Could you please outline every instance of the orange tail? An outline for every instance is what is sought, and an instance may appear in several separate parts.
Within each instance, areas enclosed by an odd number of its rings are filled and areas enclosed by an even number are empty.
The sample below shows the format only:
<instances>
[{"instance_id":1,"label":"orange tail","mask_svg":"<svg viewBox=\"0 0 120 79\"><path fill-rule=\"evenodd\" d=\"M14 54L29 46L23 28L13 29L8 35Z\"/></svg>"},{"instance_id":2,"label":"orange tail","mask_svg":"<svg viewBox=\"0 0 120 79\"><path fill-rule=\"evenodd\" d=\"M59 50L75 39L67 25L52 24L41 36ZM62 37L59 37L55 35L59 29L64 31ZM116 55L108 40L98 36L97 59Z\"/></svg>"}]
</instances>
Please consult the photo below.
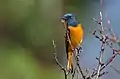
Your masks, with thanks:
<instances>
[{"instance_id":1,"label":"orange tail","mask_svg":"<svg viewBox=\"0 0 120 79\"><path fill-rule=\"evenodd\" d=\"M68 57L67 70L70 71L72 74L73 70L73 52L68 52Z\"/></svg>"}]
</instances>

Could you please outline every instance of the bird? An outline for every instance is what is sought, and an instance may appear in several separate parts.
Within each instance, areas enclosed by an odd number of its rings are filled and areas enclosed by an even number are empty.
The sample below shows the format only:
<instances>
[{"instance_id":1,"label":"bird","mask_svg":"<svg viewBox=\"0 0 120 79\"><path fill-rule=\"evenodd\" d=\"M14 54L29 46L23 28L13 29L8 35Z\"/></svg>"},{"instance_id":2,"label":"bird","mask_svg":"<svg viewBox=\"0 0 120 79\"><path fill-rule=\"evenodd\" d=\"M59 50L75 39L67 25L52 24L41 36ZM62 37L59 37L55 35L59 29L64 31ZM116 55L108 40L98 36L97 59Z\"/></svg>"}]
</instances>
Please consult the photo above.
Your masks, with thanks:
<instances>
[{"instance_id":1,"label":"bird","mask_svg":"<svg viewBox=\"0 0 120 79\"><path fill-rule=\"evenodd\" d=\"M67 32L65 34L65 43L67 58L67 70L71 72L72 74L73 70L73 66L74 52L75 49L82 44L84 36L84 32L82 24L78 21L75 15L71 13L67 13L63 15L61 19L61 22L64 23L65 28L66 26L66 30Z\"/></svg>"}]
</instances>

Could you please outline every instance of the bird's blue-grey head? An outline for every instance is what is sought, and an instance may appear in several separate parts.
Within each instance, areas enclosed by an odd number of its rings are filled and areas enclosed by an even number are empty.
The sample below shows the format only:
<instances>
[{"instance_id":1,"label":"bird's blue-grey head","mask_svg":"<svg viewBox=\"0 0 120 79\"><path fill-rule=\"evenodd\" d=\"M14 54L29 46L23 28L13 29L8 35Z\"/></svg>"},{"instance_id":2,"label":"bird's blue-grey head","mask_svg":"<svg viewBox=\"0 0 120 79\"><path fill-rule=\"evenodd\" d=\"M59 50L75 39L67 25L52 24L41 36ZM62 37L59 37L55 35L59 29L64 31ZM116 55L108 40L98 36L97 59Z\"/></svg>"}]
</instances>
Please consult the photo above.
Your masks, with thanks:
<instances>
[{"instance_id":1,"label":"bird's blue-grey head","mask_svg":"<svg viewBox=\"0 0 120 79\"><path fill-rule=\"evenodd\" d=\"M68 13L64 15L61 19L62 20L64 20L68 25L69 26L77 26L79 22L78 21L75 16L71 13Z\"/></svg>"}]
</instances>

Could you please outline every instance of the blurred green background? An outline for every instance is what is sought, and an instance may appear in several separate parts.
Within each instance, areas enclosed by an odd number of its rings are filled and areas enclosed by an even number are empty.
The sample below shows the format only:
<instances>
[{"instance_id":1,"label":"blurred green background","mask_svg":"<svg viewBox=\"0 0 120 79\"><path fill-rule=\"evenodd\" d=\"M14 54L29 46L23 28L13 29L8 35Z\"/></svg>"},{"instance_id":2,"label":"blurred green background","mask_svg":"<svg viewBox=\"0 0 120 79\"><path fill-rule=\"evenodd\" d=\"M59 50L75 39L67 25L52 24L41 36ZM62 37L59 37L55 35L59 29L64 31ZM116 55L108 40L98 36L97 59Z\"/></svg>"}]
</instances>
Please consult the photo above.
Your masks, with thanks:
<instances>
[{"instance_id":1,"label":"blurred green background","mask_svg":"<svg viewBox=\"0 0 120 79\"><path fill-rule=\"evenodd\" d=\"M63 79L63 75L64 76L60 70L55 63L53 56L52 40L54 39L56 41L57 47L57 51L58 57L61 63L65 65L66 56L65 58L64 33L62 24L60 21L61 16L65 13L70 12L75 14L79 20L83 25L85 33L85 37L83 45L84 53L82 53L81 58L81 63L84 69L85 68L91 68L96 62L95 58L99 55L99 51L100 43L93 37L89 33L89 29L95 29L97 25L92 20L93 17L99 18L99 12L102 11L102 7L99 0L0 0L0 79ZM108 15L112 22L111 25L115 27L111 27L117 32L118 36L120 33L118 29L120 25L119 22L120 18L118 18L120 12L119 7L120 9L120 1L118 0L103 0L103 2L108 12ZM110 71L110 75L107 76L103 79L112 79L115 77L114 76L118 79L120 78L120 76L116 76L115 72ZM120 64L118 64L116 59L117 66L120 68ZM112 73L112 77L110 76ZM109 55L106 56L109 57Z\"/></svg>"}]
</instances>

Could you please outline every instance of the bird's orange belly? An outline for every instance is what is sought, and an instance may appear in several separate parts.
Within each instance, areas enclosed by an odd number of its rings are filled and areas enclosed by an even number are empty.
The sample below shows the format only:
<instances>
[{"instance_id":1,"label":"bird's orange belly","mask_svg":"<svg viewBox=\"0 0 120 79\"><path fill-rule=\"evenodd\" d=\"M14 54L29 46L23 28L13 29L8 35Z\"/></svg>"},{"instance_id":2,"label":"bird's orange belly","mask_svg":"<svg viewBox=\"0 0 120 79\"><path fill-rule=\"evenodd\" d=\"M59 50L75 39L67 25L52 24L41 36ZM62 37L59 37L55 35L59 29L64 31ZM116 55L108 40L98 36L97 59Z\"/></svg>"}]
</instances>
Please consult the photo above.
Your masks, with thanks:
<instances>
[{"instance_id":1,"label":"bird's orange belly","mask_svg":"<svg viewBox=\"0 0 120 79\"><path fill-rule=\"evenodd\" d=\"M77 26L79 27L69 27L70 31L70 37L72 45L74 48L75 49L78 45L82 43L83 37L83 30L81 26Z\"/></svg>"}]
</instances>

